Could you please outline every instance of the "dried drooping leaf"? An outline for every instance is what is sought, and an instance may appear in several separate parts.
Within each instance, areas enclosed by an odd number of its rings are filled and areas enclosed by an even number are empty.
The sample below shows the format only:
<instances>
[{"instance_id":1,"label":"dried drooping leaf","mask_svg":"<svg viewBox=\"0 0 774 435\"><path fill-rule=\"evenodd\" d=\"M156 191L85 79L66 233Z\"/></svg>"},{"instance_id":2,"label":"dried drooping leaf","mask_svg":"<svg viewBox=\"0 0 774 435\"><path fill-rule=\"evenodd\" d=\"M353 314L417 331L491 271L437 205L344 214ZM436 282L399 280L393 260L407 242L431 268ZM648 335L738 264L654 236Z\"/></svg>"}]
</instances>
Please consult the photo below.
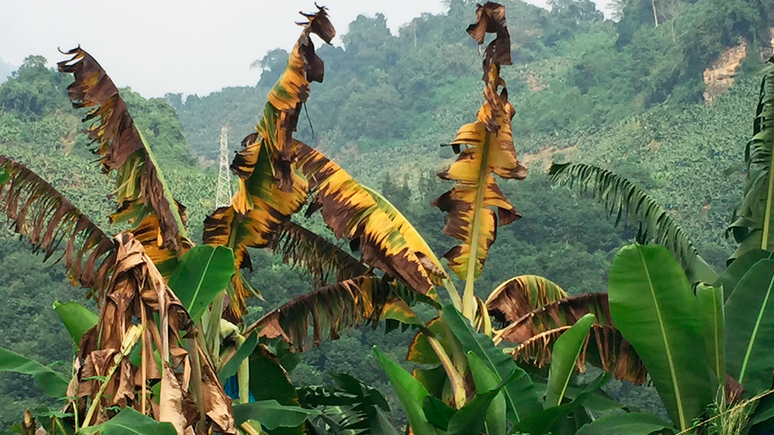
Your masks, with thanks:
<instances>
[{"instance_id":1,"label":"dried drooping leaf","mask_svg":"<svg viewBox=\"0 0 774 435\"><path fill-rule=\"evenodd\" d=\"M631 345L625 340L614 326L610 312L606 293L591 293L575 296L571 296L542 306L528 313L504 329L496 332L496 341L505 341L517 345L512 353L515 358L542 367L550 363L553 344L563 331L574 325L577 320L589 313L593 313L596 318L595 322L578 359L578 369L583 370L587 359L603 370L611 373L618 379L630 381L638 385L643 384L647 378L647 370Z\"/></svg>"},{"instance_id":2,"label":"dried drooping leaf","mask_svg":"<svg viewBox=\"0 0 774 435\"><path fill-rule=\"evenodd\" d=\"M151 151L135 124L117 88L105 71L93 57L79 47L65 53L73 58L57 63L61 72L74 74L75 81L67 89L74 108L94 107L86 116L85 121L96 120L87 131L88 137L98 145L94 152L100 156L103 172L108 173L115 170L117 174L115 197L120 209L110 218L114 220L124 219L133 223L142 221L153 213L158 220L160 246L173 251L181 250L181 239L186 239L185 219L174 200Z\"/></svg>"},{"instance_id":3,"label":"dried drooping leaf","mask_svg":"<svg viewBox=\"0 0 774 435\"><path fill-rule=\"evenodd\" d=\"M312 276L314 287L320 287L364 275L367 271L367 267L349 254L328 240L292 222L288 221L282 224L279 230L272 239L269 248L276 253L281 255L285 263L294 266L299 266Z\"/></svg>"},{"instance_id":4,"label":"dried drooping leaf","mask_svg":"<svg viewBox=\"0 0 774 435\"><path fill-rule=\"evenodd\" d=\"M53 187L23 165L0 155L0 171L5 171L8 177L5 183L0 184L0 206L5 213L14 223L14 228L18 233L29 236L34 249L44 252L46 258L52 256L66 239L67 243L63 255L70 279L93 291L105 287L115 260L115 243L99 227ZM85 266L82 262L86 256Z\"/></svg>"},{"instance_id":5,"label":"dried drooping leaf","mask_svg":"<svg viewBox=\"0 0 774 435\"><path fill-rule=\"evenodd\" d=\"M329 21L325 7L318 7L318 12L314 14L303 14L308 20L304 23L298 23L304 28L293 50L290 54L286 68L268 95L262 118L256 127L257 135L248 137L246 147L238 153L231 165L232 170L243 180L251 177L260 151L265 147L272 163L272 174L276 179L280 190L287 192L293 190L292 167L292 135L297 125L302 106L308 98L312 81L322 82L324 75L324 63L315 52L311 34L316 34L328 44L335 35L335 29Z\"/></svg>"},{"instance_id":6,"label":"dried drooping leaf","mask_svg":"<svg viewBox=\"0 0 774 435\"><path fill-rule=\"evenodd\" d=\"M533 275L522 275L510 279L502 283L492 291L486 301L486 306L490 314L504 326L519 319L532 311L545 305L567 297L567 293L555 283L541 276Z\"/></svg>"},{"instance_id":7,"label":"dried drooping leaf","mask_svg":"<svg viewBox=\"0 0 774 435\"><path fill-rule=\"evenodd\" d=\"M345 171L338 165L316 150L295 140L294 152L298 159L298 166L308 179L310 188L314 193L313 205L320 209L324 220L338 238L345 237L351 241L357 241L361 250L363 262L378 268L422 294L427 294L433 286L430 276L417 255L421 251L409 244L386 211L380 207L376 200Z\"/></svg>"},{"instance_id":8,"label":"dried drooping leaf","mask_svg":"<svg viewBox=\"0 0 774 435\"><path fill-rule=\"evenodd\" d=\"M213 371L211 364L196 338L197 331L179 300L169 288L141 243L127 232L117 235L116 264L110 284L103 294L98 324L82 337L76 375L78 382L74 392L79 400L73 404L81 415L94 415L95 423L111 418L116 412L111 407L132 407L161 421L168 421L174 425L179 435L185 435L199 429L228 434L236 434L230 402ZM127 359L121 360L115 375L111 370L116 355L127 356L131 350L122 348L138 324L145 332L134 336L140 339L141 364L136 365ZM202 377L203 391L196 391L191 380L191 367L197 363ZM86 414L87 399L100 394L101 400L91 402L95 411ZM158 381L162 382L159 396L154 398L150 386ZM183 345L184 339L199 357L192 359ZM200 416L198 409L202 409L207 417L205 424L196 424ZM161 361L159 367L154 356L154 348Z\"/></svg>"},{"instance_id":9,"label":"dried drooping leaf","mask_svg":"<svg viewBox=\"0 0 774 435\"><path fill-rule=\"evenodd\" d=\"M481 46L484 42L484 38L487 33L493 33L497 36L487 47L485 51L484 64L484 70L488 71L490 64L507 65L512 65L510 49L511 49L510 38L506 23L505 12L505 7L500 4L492 2L488 2L483 5L478 4L476 12L477 18L476 23L470 25L467 30L471 37Z\"/></svg>"},{"instance_id":10,"label":"dried drooping leaf","mask_svg":"<svg viewBox=\"0 0 774 435\"><path fill-rule=\"evenodd\" d=\"M262 337L271 339L280 337L291 345L293 351L304 351L307 347L310 318L313 331L313 345L318 346L324 338L337 339L342 331L362 324L376 327L384 312L385 305L405 294L400 288L399 284L371 275L355 278L317 289L309 293L297 297L270 312L248 328L248 332L257 329Z\"/></svg>"}]
</instances>

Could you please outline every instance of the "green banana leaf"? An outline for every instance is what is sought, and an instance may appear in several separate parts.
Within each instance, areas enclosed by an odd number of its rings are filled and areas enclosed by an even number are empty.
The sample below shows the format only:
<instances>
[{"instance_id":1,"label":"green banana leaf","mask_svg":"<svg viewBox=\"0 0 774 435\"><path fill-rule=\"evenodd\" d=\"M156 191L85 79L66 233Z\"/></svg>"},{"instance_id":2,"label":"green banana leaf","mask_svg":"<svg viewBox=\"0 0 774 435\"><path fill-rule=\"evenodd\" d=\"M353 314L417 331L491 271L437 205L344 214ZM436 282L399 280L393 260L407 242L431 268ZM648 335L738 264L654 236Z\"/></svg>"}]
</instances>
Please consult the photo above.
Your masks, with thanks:
<instances>
[{"instance_id":1,"label":"green banana leaf","mask_svg":"<svg viewBox=\"0 0 774 435\"><path fill-rule=\"evenodd\" d=\"M178 297L194 322L200 317L221 291L225 290L235 271L233 252L229 247L200 245L192 248L182 259L170 277L169 286Z\"/></svg>"},{"instance_id":2,"label":"green banana leaf","mask_svg":"<svg viewBox=\"0 0 774 435\"><path fill-rule=\"evenodd\" d=\"M248 420L253 420L258 422L269 430L273 430L281 427L294 428L300 426L310 417L322 414L319 410L303 408L299 406L288 406L279 404L276 400L267 400L250 403L242 404L233 407L234 416L236 425L240 425Z\"/></svg>"},{"instance_id":3,"label":"green banana leaf","mask_svg":"<svg viewBox=\"0 0 774 435\"><path fill-rule=\"evenodd\" d=\"M237 374L239 367L243 360L250 357L258 344L258 333L251 333L245 340L236 352L223 366L218 372L218 377L221 383L224 384L231 377Z\"/></svg>"},{"instance_id":4,"label":"green banana leaf","mask_svg":"<svg viewBox=\"0 0 774 435\"><path fill-rule=\"evenodd\" d=\"M507 415L510 422L518 422L526 416L542 411L542 407L535 392L533 384L526 372L517 366L512 357L506 354L500 349L495 346L491 338L474 330L467 319L450 304L443 308L442 318L448 325L466 353L472 352L483 361L488 368L497 375L497 382L501 382L516 372L516 376L513 382L506 386L503 390L507 405Z\"/></svg>"},{"instance_id":5,"label":"green banana leaf","mask_svg":"<svg viewBox=\"0 0 774 435\"><path fill-rule=\"evenodd\" d=\"M571 377L574 371L577 360L590 329L596 318L593 313L588 313L580 319L568 330L563 333L556 341L553 347L552 359L549 370L546 393L545 406L549 408L560 405L563 399Z\"/></svg>"},{"instance_id":6,"label":"green banana leaf","mask_svg":"<svg viewBox=\"0 0 774 435\"><path fill-rule=\"evenodd\" d=\"M726 378L726 356L725 317L723 303L723 287L715 287L703 284L699 284L696 289L696 293L700 315L703 323L703 332L705 347L710 365L719 383L724 385Z\"/></svg>"},{"instance_id":7,"label":"green banana leaf","mask_svg":"<svg viewBox=\"0 0 774 435\"><path fill-rule=\"evenodd\" d=\"M663 430L669 430L674 433L673 427L656 416L648 413L627 413L625 414L609 415L600 418L589 424L583 426L575 435L648 435L655 432L662 433Z\"/></svg>"},{"instance_id":8,"label":"green banana leaf","mask_svg":"<svg viewBox=\"0 0 774 435\"><path fill-rule=\"evenodd\" d=\"M60 319L63 323L74 342L75 346L79 346L82 336L96 325L98 321L98 315L92 312L77 302L70 302L62 304L55 300L53 307Z\"/></svg>"},{"instance_id":9,"label":"green banana leaf","mask_svg":"<svg viewBox=\"0 0 774 435\"><path fill-rule=\"evenodd\" d=\"M491 403L487 409L485 419L485 428L488 435L505 435L507 423L506 414L506 403L504 394L501 392L492 399ZM496 373L488 368L484 362L473 352L468 352L468 360L470 369L477 391L490 391L496 389L498 382L498 377Z\"/></svg>"},{"instance_id":10,"label":"green banana leaf","mask_svg":"<svg viewBox=\"0 0 774 435\"><path fill-rule=\"evenodd\" d=\"M580 394L571 402L548 408L540 412L528 416L521 421L516 423L511 432L516 431L532 435L542 435L548 433L565 417L579 409L587 399L609 381L612 375L608 373L604 373L586 386Z\"/></svg>"},{"instance_id":11,"label":"green banana leaf","mask_svg":"<svg viewBox=\"0 0 774 435\"><path fill-rule=\"evenodd\" d=\"M754 264L763 259L769 259L774 256L774 252L754 249L737 258L720 274L718 278L713 284L714 287L722 287L724 290L724 301L728 300L728 298L734 290L741 279Z\"/></svg>"},{"instance_id":12,"label":"green banana leaf","mask_svg":"<svg viewBox=\"0 0 774 435\"><path fill-rule=\"evenodd\" d=\"M61 398L65 396L67 391L68 381L58 373L47 367L33 360L27 358L3 348L0 348L0 372L13 372L32 376L36 383L43 391L48 396L54 398Z\"/></svg>"},{"instance_id":13,"label":"green banana leaf","mask_svg":"<svg viewBox=\"0 0 774 435\"><path fill-rule=\"evenodd\" d=\"M634 348L644 363L671 419L682 429L690 427L694 418L699 417L715 395L710 383L709 366L704 347L701 319L698 314L697 303L684 272L665 247L658 245L644 245L634 244L622 248L616 256L610 272L608 295L611 315L618 329Z\"/></svg>"},{"instance_id":14,"label":"green banana leaf","mask_svg":"<svg viewBox=\"0 0 774 435\"><path fill-rule=\"evenodd\" d=\"M429 396L428 392L422 384L397 364L392 361L375 346L374 352L382 368L386 374L395 391L401 403L409 423L414 435L438 435L433 425L429 423L423 409L424 398Z\"/></svg>"},{"instance_id":15,"label":"green banana leaf","mask_svg":"<svg viewBox=\"0 0 774 435\"><path fill-rule=\"evenodd\" d=\"M725 304L726 328L726 344L727 348L726 361L728 373L744 386L749 393L755 394L771 387L774 373L774 354L771 350L774 346L774 260L765 259L757 262L742 278Z\"/></svg>"},{"instance_id":16,"label":"green banana leaf","mask_svg":"<svg viewBox=\"0 0 774 435\"><path fill-rule=\"evenodd\" d=\"M152 418L144 415L130 407L126 407L114 417L101 424L87 427L80 430L79 433L87 435L98 433L102 435L178 435L173 425L167 422L158 422Z\"/></svg>"}]
</instances>

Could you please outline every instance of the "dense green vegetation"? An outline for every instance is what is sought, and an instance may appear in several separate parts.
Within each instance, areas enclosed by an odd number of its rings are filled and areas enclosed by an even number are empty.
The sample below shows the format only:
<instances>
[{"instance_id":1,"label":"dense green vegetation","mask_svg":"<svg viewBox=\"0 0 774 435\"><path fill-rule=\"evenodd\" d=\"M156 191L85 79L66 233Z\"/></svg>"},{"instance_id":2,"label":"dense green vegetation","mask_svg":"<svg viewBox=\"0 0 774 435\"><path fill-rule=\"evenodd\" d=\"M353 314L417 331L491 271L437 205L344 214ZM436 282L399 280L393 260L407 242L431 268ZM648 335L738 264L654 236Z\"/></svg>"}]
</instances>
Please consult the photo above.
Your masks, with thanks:
<instances>
[{"instance_id":1,"label":"dense green vegetation","mask_svg":"<svg viewBox=\"0 0 774 435\"><path fill-rule=\"evenodd\" d=\"M648 190L685 228L708 261L720 269L733 250L723 234L743 187L741 170L724 175L725 170L741 161L758 92L759 51L766 48L774 5L766 1L663 1L656 28L650 0L622 1L618 23L603 20L590 1L557 0L549 12L518 1L506 2L515 66L503 71L516 112L512 126L519 157L550 147L554 158L588 162L614 169ZM297 137L327 152L362 182L379 188L415 225L439 255L454 243L442 233L443 215L428 204L449 187L427 169L446 167L452 151L437 146L450 141L457 126L470 121L480 103L480 62L474 42L460 30L474 20L472 2L452 1L446 15L418 17L396 35L390 34L383 16L357 18L343 37L344 47L323 46L317 52L326 62L325 84L313 84L314 97L308 103L309 122L302 114ZM552 190L541 160L536 160L526 181L499 184L523 216L522 220L501 229L477 288L482 298L505 277L521 274L545 275L573 294L604 291L615 252L636 233L632 228L616 228L603 209L565 189ZM258 62L265 72L256 87L227 88L208 96L167 95L166 100L146 99L128 90L121 91L145 137L150 141L176 198L187 205L192 239L199 240L205 215L213 208L216 173L208 164L216 157L220 126L229 123L234 144L256 126L266 95L284 68L288 53L277 48ZM25 162L92 216L107 216L110 188L93 168L79 121L82 114L72 111L64 89L71 79L46 68L43 58L33 56L0 87L0 153ZM82 294L69 286L60 265L41 264L4 225L0 255L0 289L5 301L0 346L54 365L55 370L68 373L71 345L49 308L53 301L79 300ZM291 377L300 385L330 381L330 371L354 373L367 384L388 392L388 383L369 350L376 343L394 361L403 361L411 332L357 330L305 353ZM255 271L248 278L264 295L247 318L256 319L259 307L272 308L310 289L310 279L263 251L252 254ZM710 106L703 104L701 72L740 37L748 41L748 53L734 87ZM7 428L31 404L40 402L40 394L21 377L3 374L1 424ZM653 392L614 381L606 388L624 403L666 416ZM394 422L403 419L395 395L388 395ZM322 223L312 218L303 223L322 230Z\"/></svg>"}]
</instances>

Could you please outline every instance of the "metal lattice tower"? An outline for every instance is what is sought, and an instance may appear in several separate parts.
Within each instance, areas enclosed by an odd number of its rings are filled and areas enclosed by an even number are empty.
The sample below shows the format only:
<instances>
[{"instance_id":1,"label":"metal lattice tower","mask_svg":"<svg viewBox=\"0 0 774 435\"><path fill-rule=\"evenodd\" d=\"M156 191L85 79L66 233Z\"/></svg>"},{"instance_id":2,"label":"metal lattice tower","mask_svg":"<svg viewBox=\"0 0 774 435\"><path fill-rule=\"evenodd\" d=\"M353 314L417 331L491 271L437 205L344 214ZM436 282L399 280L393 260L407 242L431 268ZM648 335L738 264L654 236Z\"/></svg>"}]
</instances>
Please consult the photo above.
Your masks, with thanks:
<instances>
[{"instance_id":1,"label":"metal lattice tower","mask_svg":"<svg viewBox=\"0 0 774 435\"><path fill-rule=\"evenodd\" d=\"M221 128L220 141L219 166L219 171L216 198L216 208L231 206L232 193L230 177L230 171L228 161L228 135L229 127L225 125Z\"/></svg>"}]
</instances>

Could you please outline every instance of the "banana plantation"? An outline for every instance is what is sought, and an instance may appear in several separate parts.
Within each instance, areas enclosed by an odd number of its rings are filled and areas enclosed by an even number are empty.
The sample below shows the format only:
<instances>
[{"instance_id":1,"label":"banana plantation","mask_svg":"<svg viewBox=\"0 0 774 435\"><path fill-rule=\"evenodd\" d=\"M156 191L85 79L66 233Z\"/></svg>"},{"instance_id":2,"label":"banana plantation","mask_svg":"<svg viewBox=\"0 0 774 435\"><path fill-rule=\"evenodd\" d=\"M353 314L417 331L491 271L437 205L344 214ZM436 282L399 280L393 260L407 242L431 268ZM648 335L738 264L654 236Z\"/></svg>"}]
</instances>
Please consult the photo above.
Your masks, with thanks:
<instances>
[{"instance_id":1,"label":"banana plantation","mask_svg":"<svg viewBox=\"0 0 774 435\"><path fill-rule=\"evenodd\" d=\"M515 183L512 192L542 167L527 166L516 153L519 138L512 122L530 107L510 103L507 80L520 44L512 43L504 5L488 2L465 11L475 22L454 32L468 34L478 48L476 83L480 108L467 114L467 124L450 126L442 147L455 157L436 175L446 191L424 207L444 218L444 240L436 246L383 193L359 183L320 149L295 138L307 103L324 84L326 63L316 51L315 39L330 45L337 33L325 7L304 15L300 34L266 100L254 132L243 139L229 167L238 184L229 206L209 209L203 224L189 220L186 206L174 196L176 177L165 177L163 158L129 112L127 100L92 54L80 47L65 52L57 70L68 77L67 93L74 113L84 121L83 138L96 158L91 168L112 185L110 226L79 208L27 162L0 154L0 204L11 229L26 239L34 251L61 263L82 299L59 304L43 292L36 297L49 302L71 339L74 351L64 370L0 347L0 371L27 375L50 400L19 415L10 431L24 435L291 435L455 435L774 434L774 215L774 63L766 63L759 74L759 95L745 121L753 129L739 158L745 178L726 231L735 250L719 269L665 204L624 174L585 162L582 154L550 165L546 198L567 190L601 206L613 222L631 227L631 241L616 251L607 275L607 288L571 295L549 277L524 269L499 277L493 289L479 280L498 244L498 230L530 220L517 210L521 198L503 193L498 183ZM374 359L398 401L389 404L384 392L360 380L362 373L332 373L328 383L313 385L294 383L290 375L302 354L359 328L411 335L400 349L405 361L373 345L370 354L351 357ZM251 317L251 299L270 296L249 281L257 253L269 251L308 281L309 291ZM648 412L620 402L605 389L613 381L656 392L659 412Z\"/></svg>"}]
</instances>

